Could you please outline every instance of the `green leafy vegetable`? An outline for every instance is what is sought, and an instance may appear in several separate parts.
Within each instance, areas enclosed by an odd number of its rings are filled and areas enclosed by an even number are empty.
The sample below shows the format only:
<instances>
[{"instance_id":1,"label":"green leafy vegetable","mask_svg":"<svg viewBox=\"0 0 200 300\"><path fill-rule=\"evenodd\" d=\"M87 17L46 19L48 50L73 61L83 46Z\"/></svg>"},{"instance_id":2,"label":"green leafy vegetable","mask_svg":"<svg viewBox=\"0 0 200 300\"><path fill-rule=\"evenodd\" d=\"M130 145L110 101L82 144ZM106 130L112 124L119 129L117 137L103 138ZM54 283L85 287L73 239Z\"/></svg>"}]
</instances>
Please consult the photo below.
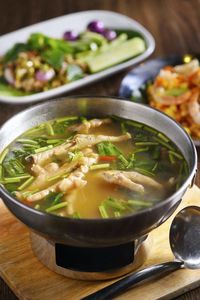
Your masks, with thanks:
<instances>
[{"instance_id":1,"label":"green leafy vegetable","mask_svg":"<svg viewBox=\"0 0 200 300\"><path fill-rule=\"evenodd\" d=\"M62 67L62 63L64 62L64 52L59 49L50 49L52 50L47 50L42 52L41 55L44 60L45 61L54 68L58 70L59 69Z\"/></svg>"},{"instance_id":2,"label":"green leafy vegetable","mask_svg":"<svg viewBox=\"0 0 200 300\"><path fill-rule=\"evenodd\" d=\"M83 78L84 74L82 69L77 65L73 64L69 64L67 68L67 77L69 81L73 81L78 79Z\"/></svg>"}]
</instances>

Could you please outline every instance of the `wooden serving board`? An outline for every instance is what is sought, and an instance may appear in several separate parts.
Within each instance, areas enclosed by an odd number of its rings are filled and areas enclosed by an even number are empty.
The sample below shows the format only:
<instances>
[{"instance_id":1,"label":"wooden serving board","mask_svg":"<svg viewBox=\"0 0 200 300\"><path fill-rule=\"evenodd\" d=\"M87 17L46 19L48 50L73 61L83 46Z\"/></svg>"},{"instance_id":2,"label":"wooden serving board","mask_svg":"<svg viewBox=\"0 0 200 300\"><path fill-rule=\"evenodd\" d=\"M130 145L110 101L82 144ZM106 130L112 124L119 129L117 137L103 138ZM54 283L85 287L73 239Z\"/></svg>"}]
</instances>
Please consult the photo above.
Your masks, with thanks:
<instances>
[{"instance_id":1,"label":"wooden serving board","mask_svg":"<svg viewBox=\"0 0 200 300\"><path fill-rule=\"evenodd\" d=\"M73 280L54 273L49 270L41 264L33 254L31 248L29 240L29 231L24 225L14 218L4 205L0 199L0 275L19 298L25 300L77 300L117 280L111 280L94 282ZM200 270L179 270L163 278L131 289L116 299L131 299L138 300L143 299L147 300L164 299L170 299L200 285ZM169 229L173 216L169 220L151 233L151 239L153 243L149 257L143 267L171 260L173 259L168 240ZM177 211L185 206L192 205L200 205L200 190L196 186L188 190L182 202Z\"/></svg>"}]
</instances>

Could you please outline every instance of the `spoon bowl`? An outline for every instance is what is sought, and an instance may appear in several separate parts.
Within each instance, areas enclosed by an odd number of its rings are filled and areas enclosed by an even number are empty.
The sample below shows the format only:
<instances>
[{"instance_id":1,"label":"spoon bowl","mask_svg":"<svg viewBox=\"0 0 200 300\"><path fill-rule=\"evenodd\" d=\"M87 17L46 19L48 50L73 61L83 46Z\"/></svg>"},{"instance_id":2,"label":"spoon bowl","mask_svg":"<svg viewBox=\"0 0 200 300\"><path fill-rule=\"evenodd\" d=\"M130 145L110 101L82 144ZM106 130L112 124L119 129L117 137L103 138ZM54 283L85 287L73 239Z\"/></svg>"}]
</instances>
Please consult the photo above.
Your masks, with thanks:
<instances>
[{"instance_id":1,"label":"spoon bowl","mask_svg":"<svg viewBox=\"0 0 200 300\"><path fill-rule=\"evenodd\" d=\"M173 221L171 225L170 232L170 243L171 249L174 255L178 260L183 262L185 268L196 269L200 268L200 208L195 206L190 206L181 210L176 216Z\"/></svg>"}]
</instances>

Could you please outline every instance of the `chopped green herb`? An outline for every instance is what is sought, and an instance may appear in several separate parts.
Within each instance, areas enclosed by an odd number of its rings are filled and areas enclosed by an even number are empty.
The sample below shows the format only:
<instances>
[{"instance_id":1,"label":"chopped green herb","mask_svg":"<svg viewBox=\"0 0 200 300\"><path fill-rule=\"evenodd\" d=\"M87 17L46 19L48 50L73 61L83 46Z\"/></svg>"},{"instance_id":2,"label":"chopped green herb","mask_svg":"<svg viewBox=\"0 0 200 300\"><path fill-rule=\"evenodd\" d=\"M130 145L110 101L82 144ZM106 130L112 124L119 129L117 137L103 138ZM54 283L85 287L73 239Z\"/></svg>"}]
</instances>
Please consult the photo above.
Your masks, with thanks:
<instances>
[{"instance_id":1,"label":"chopped green herb","mask_svg":"<svg viewBox=\"0 0 200 300\"><path fill-rule=\"evenodd\" d=\"M107 169L111 166L110 165L109 163L104 163L106 164L95 164L91 166L90 165L90 170L96 170L103 169Z\"/></svg>"},{"instance_id":2,"label":"chopped green herb","mask_svg":"<svg viewBox=\"0 0 200 300\"><path fill-rule=\"evenodd\" d=\"M108 206L113 208L117 210L123 211L127 209L127 207L123 205L123 202L117 199L110 197L104 201L105 206Z\"/></svg>"},{"instance_id":3,"label":"chopped green herb","mask_svg":"<svg viewBox=\"0 0 200 300\"><path fill-rule=\"evenodd\" d=\"M45 210L47 211L45 212L50 212L66 207L68 204L67 200L66 202L62 202L53 206L51 206Z\"/></svg>"},{"instance_id":4,"label":"chopped green herb","mask_svg":"<svg viewBox=\"0 0 200 300\"><path fill-rule=\"evenodd\" d=\"M48 135L53 136L54 135L54 131L52 126L50 122L49 122L45 123L45 125L46 131Z\"/></svg>"},{"instance_id":5,"label":"chopped green herb","mask_svg":"<svg viewBox=\"0 0 200 300\"><path fill-rule=\"evenodd\" d=\"M127 130L124 122L122 122L120 123L122 134L126 134L127 132Z\"/></svg>"},{"instance_id":6,"label":"chopped green herb","mask_svg":"<svg viewBox=\"0 0 200 300\"><path fill-rule=\"evenodd\" d=\"M18 139L17 138L17 142L24 144L37 145L38 145L38 142L34 140L30 139L22 138Z\"/></svg>"},{"instance_id":7,"label":"chopped green herb","mask_svg":"<svg viewBox=\"0 0 200 300\"><path fill-rule=\"evenodd\" d=\"M141 168L135 167L135 171L136 171L146 176L151 176L149 177L155 176L155 174L151 172Z\"/></svg>"},{"instance_id":8,"label":"chopped green herb","mask_svg":"<svg viewBox=\"0 0 200 300\"><path fill-rule=\"evenodd\" d=\"M74 121L78 119L78 117L76 116L71 116L69 117L64 117L56 119L56 122L59 123L65 122L68 121Z\"/></svg>"},{"instance_id":9,"label":"chopped green herb","mask_svg":"<svg viewBox=\"0 0 200 300\"><path fill-rule=\"evenodd\" d=\"M19 192L20 191L28 187L28 186L36 179L32 176L28 178L23 184L18 187Z\"/></svg>"},{"instance_id":10,"label":"chopped green herb","mask_svg":"<svg viewBox=\"0 0 200 300\"><path fill-rule=\"evenodd\" d=\"M143 126L143 124L139 123L136 122L131 120L132 121L127 120L129 121L125 121L125 124L135 127L140 128L144 127Z\"/></svg>"},{"instance_id":11,"label":"chopped green herb","mask_svg":"<svg viewBox=\"0 0 200 300\"><path fill-rule=\"evenodd\" d=\"M49 149L53 148L53 146L51 145L43 147L42 147L34 150L35 153L38 153L43 152Z\"/></svg>"},{"instance_id":12,"label":"chopped green herb","mask_svg":"<svg viewBox=\"0 0 200 300\"><path fill-rule=\"evenodd\" d=\"M72 217L76 219L80 219L81 217L79 213L78 212L74 212L76 213L73 213Z\"/></svg>"},{"instance_id":13,"label":"chopped green herb","mask_svg":"<svg viewBox=\"0 0 200 300\"><path fill-rule=\"evenodd\" d=\"M164 142L168 143L170 141L164 134L160 133L158 133L158 137L162 139Z\"/></svg>"},{"instance_id":14,"label":"chopped green herb","mask_svg":"<svg viewBox=\"0 0 200 300\"><path fill-rule=\"evenodd\" d=\"M2 164L5 158L9 151L9 149L7 148L1 153L0 158L0 164Z\"/></svg>"},{"instance_id":15,"label":"chopped green herb","mask_svg":"<svg viewBox=\"0 0 200 300\"><path fill-rule=\"evenodd\" d=\"M138 146L154 146L159 144L156 142L150 142L146 141L144 142L135 142L135 145Z\"/></svg>"},{"instance_id":16,"label":"chopped green herb","mask_svg":"<svg viewBox=\"0 0 200 300\"><path fill-rule=\"evenodd\" d=\"M40 209L40 205L38 204L37 204L33 207L38 210Z\"/></svg>"},{"instance_id":17,"label":"chopped green herb","mask_svg":"<svg viewBox=\"0 0 200 300\"><path fill-rule=\"evenodd\" d=\"M179 154L178 153L171 150L169 151L168 152L168 153L177 158L180 160L184 159L183 158L183 156Z\"/></svg>"},{"instance_id":18,"label":"chopped green herb","mask_svg":"<svg viewBox=\"0 0 200 300\"><path fill-rule=\"evenodd\" d=\"M125 167L128 167L129 163L127 159L121 154L118 156L118 158L122 163Z\"/></svg>"},{"instance_id":19,"label":"chopped green herb","mask_svg":"<svg viewBox=\"0 0 200 300\"><path fill-rule=\"evenodd\" d=\"M118 218L116 217L121 217L121 213L119 211L115 211L114 214L115 217Z\"/></svg>"},{"instance_id":20,"label":"chopped green herb","mask_svg":"<svg viewBox=\"0 0 200 300\"><path fill-rule=\"evenodd\" d=\"M144 129L149 132L155 134L157 134L157 131L154 129L145 125L143 128Z\"/></svg>"},{"instance_id":21,"label":"chopped green herb","mask_svg":"<svg viewBox=\"0 0 200 300\"><path fill-rule=\"evenodd\" d=\"M168 148L168 149L173 151L174 149L170 144L165 142L160 138L155 136L154 138L153 136L153 139L163 146L167 148Z\"/></svg>"},{"instance_id":22,"label":"chopped green herb","mask_svg":"<svg viewBox=\"0 0 200 300\"><path fill-rule=\"evenodd\" d=\"M99 207L99 211L101 215L102 218L109 218L109 216L104 205L100 205Z\"/></svg>"}]
</instances>

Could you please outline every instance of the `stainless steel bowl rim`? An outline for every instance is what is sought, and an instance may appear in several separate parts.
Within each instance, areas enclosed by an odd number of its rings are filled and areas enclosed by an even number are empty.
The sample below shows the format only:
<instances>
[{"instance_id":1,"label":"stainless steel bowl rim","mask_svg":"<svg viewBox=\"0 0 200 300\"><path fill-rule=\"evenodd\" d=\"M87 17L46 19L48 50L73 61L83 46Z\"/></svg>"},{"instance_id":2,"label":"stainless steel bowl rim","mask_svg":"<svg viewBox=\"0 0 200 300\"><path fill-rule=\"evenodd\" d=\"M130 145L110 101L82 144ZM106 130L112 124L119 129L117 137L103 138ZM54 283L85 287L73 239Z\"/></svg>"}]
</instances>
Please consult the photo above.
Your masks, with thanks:
<instances>
[{"instance_id":1,"label":"stainless steel bowl rim","mask_svg":"<svg viewBox=\"0 0 200 300\"><path fill-rule=\"evenodd\" d=\"M169 197L157 203L149 208L143 209L137 213L133 213L117 218L99 219L101 218L85 218L75 219L67 217L63 217L55 215L32 208L16 199L4 188L0 184L0 192L8 198L13 202L19 206L32 212L38 215L44 216L47 215L55 219L64 219L62 218L69 219L77 223L87 222L89 223L93 222L98 223L103 223L116 222L122 219L128 219L135 215L141 215L145 212L150 212L156 208L162 207L163 203L172 201L178 194L183 194L186 190L188 188L192 186L194 181L195 176L197 171L197 154L196 149L192 140L184 128L179 125L175 120L164 113L156 109L144 104L136 103L132 103L136 106L145 107L149 110L157 111L160 114L169 119L173 122L175 126L178 126L181 131L185 134L190 144L192 151L193 165L187 179L178 190ZM122 100L125 103L131 103L123 98L112 96L106 96L78 95L76 96L69 96L47 101L41 104L37 104L22 111L16 114L4 123L0 128L0 135L6 125L12 120L16 117L25 114L38 107L47 106L45 105L51 104L51 105L60 101L73 99L75 101L82 99L80 98L89 99L110 99L116 101Z\"/></svg>"}]
</instances>

